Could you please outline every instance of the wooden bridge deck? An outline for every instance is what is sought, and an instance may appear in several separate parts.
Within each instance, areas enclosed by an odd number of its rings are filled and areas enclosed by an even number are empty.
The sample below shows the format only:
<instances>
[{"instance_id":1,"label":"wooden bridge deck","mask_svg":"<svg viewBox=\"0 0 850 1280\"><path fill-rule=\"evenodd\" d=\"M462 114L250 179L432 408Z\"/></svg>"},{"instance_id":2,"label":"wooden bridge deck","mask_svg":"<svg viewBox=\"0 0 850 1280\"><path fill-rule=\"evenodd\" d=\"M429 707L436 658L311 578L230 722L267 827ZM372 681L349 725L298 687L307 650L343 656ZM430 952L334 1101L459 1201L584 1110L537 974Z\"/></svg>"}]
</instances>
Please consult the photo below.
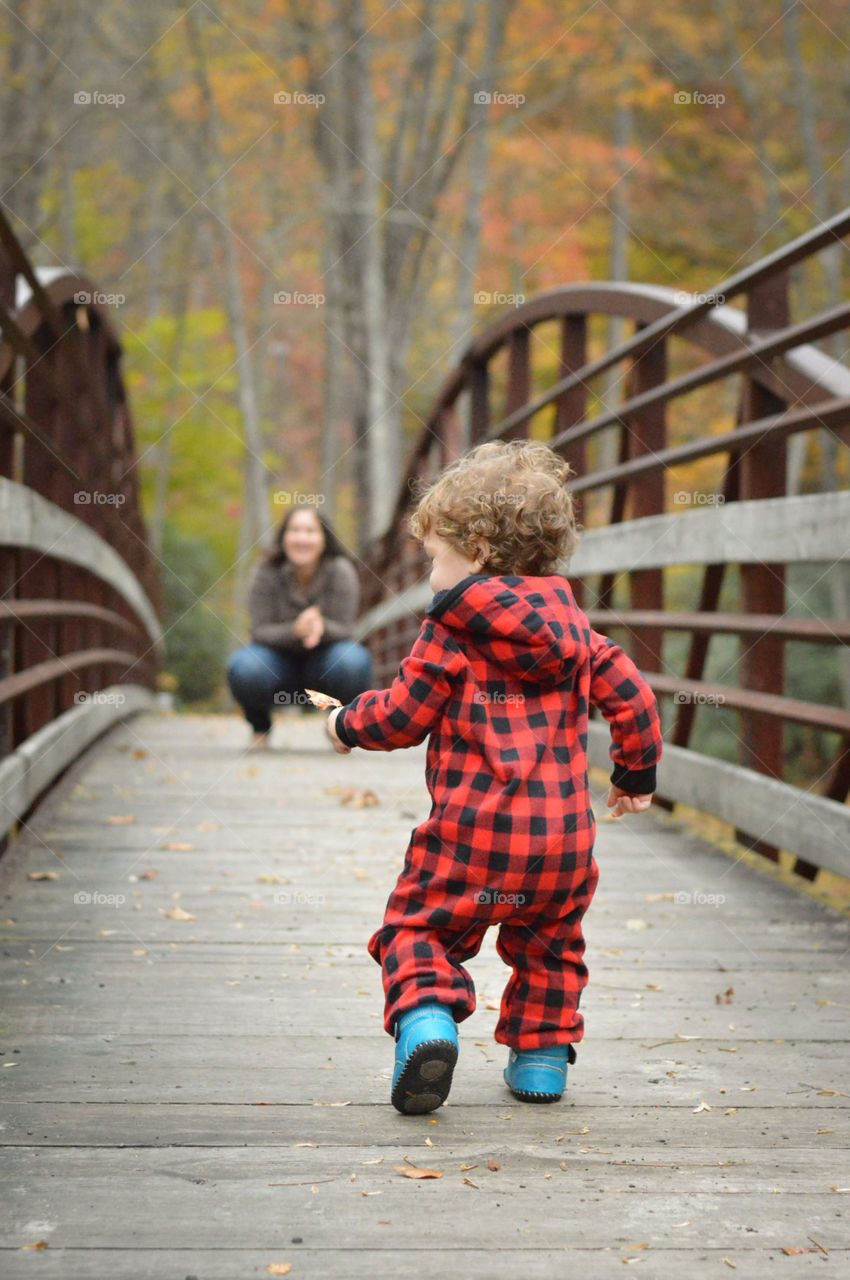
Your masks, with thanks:
<instances>
[{"instance_id":1,"label":"wooden bridge deck","mask_svg":"<svg viewBox=\"0 0 850 1280\"><path fill-rule=\"evenodd\" d=\"M247 729L237 718L143 717L118 727L84 759L2 863L3 1017L0 1039L3 1163L1 1267L5 1277L216 1279L290 1273L293 1278L493 1276L605 1278L624 1274L624 1262L646 1277L780 1276L846 1268L850 1231L847 1038L850 920L689 835L675 818L656 813L599 826L600 889L587 919L591 980L584 1002L587 1031L562 1104L537 1108L514 1101L500 1078L506 1051L491 1040L505 970L489 943L473 966L480 1008L461 1028L461 1056L449 1105L430 1117L400 1117L388 1103L392 1043L380 1027L380 973L365 951L414 821L424 812L423 750L337 758L324 741L321 719L289 714L274 726L277 749L261 757L242 754ZM352 809L330 787L371 787L381 805ZM397 1171L407 1163L440 1171L440 1179L414 1180ZM605 812L603 782L597 778L596 816Z\"/></svg>"}]
</instances>

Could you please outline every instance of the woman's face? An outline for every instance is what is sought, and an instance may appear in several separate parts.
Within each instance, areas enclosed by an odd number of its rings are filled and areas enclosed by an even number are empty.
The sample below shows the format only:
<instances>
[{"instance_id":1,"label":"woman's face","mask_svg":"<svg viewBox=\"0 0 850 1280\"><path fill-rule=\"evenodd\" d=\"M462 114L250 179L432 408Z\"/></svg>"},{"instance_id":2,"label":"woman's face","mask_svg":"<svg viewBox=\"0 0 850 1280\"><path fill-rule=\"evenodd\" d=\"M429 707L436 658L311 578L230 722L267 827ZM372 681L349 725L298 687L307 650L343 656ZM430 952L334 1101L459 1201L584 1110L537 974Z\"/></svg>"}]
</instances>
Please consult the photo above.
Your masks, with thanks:
<instances>
[{"instance_id":1,"label":"woman's face","mask_svg":"<svg viewBox=\"0 0 850 1280\"><path fill-rule=\"evenodd\" d=\"M315 513L309 508L293 513L287 524L282 543L286 557L295 567L307 569L316 566L325 548L325 534Z\"/></svg>"}]
</instances>

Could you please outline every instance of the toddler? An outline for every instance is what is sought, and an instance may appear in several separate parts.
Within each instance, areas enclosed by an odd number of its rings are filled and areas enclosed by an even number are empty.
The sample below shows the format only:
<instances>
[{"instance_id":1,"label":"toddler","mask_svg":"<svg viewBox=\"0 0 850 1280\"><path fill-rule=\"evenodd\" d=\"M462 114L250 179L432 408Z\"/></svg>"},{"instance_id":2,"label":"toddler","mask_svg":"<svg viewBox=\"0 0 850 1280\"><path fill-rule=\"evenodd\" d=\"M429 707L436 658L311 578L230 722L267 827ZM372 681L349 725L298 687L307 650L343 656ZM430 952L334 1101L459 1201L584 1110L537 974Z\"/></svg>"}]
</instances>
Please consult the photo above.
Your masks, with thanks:
<instances>
[{"instance_id":1,"label":"toddler","mask_svg":"<svg viewBox=\"0 0 850 1280\"><path fill-rule=\"evenodd\" d=\"M458 1053L457 1024L475 1010L474 985L463 963L476 954L488 927L498 926L497 951L511 969L494 1038L510 1048L504 1079L515 1096L531 1103L560 1099L583 1027L578 1001L587 980L581 922L598 882L593 852L595 822L589 795L586 757L588 709L592 702L610 723L613 769L607 805L616 816L649 808L662 748L657 702L634 664L616 643L592 630L557 565L574 551L577 535L571 496L565 487L569 465L542 442L483 443L448 468L423 495L409 525L431 559L430 587L435 592L414 645L388 690L364 692L329 716L328 732L336 750L394 750L428 739L425 779L433 802L429 816L411 835L403 869L389 898L382 927L369 940L368 951L382 967L386 1029L396 1040L391 1102L404 1114L431 1112L447 1098Z\"/></svg>"}]
</instances>

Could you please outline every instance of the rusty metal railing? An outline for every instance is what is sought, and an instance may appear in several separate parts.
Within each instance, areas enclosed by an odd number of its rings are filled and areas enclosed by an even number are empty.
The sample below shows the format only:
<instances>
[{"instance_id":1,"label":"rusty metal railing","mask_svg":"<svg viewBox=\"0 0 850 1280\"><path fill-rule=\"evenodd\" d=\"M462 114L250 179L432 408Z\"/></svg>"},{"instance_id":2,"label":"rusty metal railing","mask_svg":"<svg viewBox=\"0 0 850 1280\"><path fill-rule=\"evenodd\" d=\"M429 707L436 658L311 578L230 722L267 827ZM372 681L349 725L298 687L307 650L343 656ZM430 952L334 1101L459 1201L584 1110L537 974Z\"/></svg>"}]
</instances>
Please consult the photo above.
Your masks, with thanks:
<instances>
[{"instance_id":1,"label":"rusty metal railing","mask_svg":"<svg viewBox=\"0 0 850 1280\"><path fill-rule=\"evenodd\" d=\"M161 632L158 624L159 585L141 514L131 418L120 370L121 349L93 283L65 271L37 271L30 263L5 215L0 209L0 760L0 836L27 811L45 784L115 716L135 709L154 685Z\"/></svg>"},{"instance_id":2,"label":"rusty metal railing","mask_svg":"<svg viewBox=\"0 0 850 1280\"><path fill-rule=\"evenodd\" d=\"M655 801L668 809L679 800L732 821L739 840L776 861L780 848L795 853L797 871L812 878L821 865L850 876L850 709L804 701L787 694L786 644L798 642L815 661L827 645L843 653L850 640L850 618L789 613L788 566L817 563L822 581L844 569L850 556L850 493L846 486L850 421L850 369L818 345L850 330L850 301L791 323L792 269L850 233L850 209L698 296L649 285L580 284L549 291L499 317L476 337L444 383L413 450L390 527L368 555L360 636L369 638L381 678L388 678L411 643L428 598L425 557L405 533L413 482L432 479L444 465L479 441L532 435L564 454L577 474L570 482L586 532L566 571L592 626L613 636L633 657L660 699L666 745ZM839 454L839 471L822 492L788 494L789 444L805 432L830 440ZM735 713L736 763L689 750L699 709L708 704ZM828 770L788 781L787 725L808 725L833 752ZM706 678L710 641L719 635L737 638L737 659L721 680ZM631 323L632 335L608 350L605 337L611 316ZM606 764L604 726L592 725L592 760ZM674 600L685 568L693 589L689 608ZM668 651L675 634L687 637L684 661L674 662Z\"/></svg>"}]
</instances>

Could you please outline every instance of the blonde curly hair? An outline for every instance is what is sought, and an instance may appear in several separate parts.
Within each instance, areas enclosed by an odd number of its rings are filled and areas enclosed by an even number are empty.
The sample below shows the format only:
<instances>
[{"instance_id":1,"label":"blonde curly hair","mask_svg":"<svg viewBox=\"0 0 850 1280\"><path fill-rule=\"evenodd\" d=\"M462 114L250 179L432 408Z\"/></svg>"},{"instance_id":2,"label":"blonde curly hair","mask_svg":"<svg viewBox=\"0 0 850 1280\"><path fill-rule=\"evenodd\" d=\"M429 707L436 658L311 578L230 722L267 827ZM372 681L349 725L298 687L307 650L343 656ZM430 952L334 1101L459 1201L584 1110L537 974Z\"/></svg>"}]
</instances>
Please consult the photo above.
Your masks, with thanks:
<instances>
[{"instance_id":1,"label":"blonde curly hair","mask_svg":"<svg viewBox=\"0 0 850 1280\"><path fill-rule=\"evenodd\" d=\"M567 462L541 441L484 442L449 466L428 489L418 494L418 504L409 521L410 534L421 542L431 531L474 560L479 540L489 543L490 555L482 571L493 574L543 576L555 572L560 561L569 559L577 545L580 526L576 524L572 497L564 484L573 471Z\"/></svg>"}]
</instances>

